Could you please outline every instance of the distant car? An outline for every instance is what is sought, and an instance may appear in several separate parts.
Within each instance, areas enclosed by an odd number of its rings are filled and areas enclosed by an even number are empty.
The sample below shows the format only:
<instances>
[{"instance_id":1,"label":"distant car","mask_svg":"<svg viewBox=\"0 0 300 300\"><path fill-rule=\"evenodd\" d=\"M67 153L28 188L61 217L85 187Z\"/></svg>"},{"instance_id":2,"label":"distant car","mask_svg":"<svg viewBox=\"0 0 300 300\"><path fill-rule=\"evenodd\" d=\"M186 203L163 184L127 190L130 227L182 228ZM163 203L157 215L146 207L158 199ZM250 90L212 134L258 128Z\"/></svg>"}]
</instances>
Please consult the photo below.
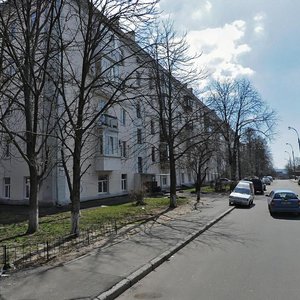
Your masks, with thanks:
<instances>
[{"instance_id":1,"label":"distant car","mask_svg":"<svg viewBox=\"0 0 300 300\"><path fill-rule=\"evenodd\" d=\"M271 184L271 180L266 176L265 176L261 179L264 184L269 185Z\"/></svg>"},{"instance_id":2,"label":"distant car","mask_svg":"<svg viewBox=\"0 0 300 300\"><path fill-rule=\"evenodd\" d=\"M295 192L291 190L281 189L277 189L279 190L272 190L268 196L267 194L268 200L268 206L270 214L278 213L283 212L288 213L290 212L299 214L300 212L300 200Z\"/></svg>"},{"instance_id":3,"label":"distant car","mask_svg":"<svg viewBox=\"0 0 300 300\"><path fill-rule=\"evenodd\" d=\"M239 181L239 182L229 196L229 205L244 205L249 207L253 204L254 196L254 189L253 182L247 181Z\"/></svg>"},{"instance_id":4,"label":"distant car","mask_svg":"<svg viewBox=\"0 0 300 300\"><path fill-rule=\"evenodd\" d=\"M298 180L298 185L300 185L300 177Z\"/></svg>"},{"instance_id":5,"label":"distant car","mask_svg":"<svg viewBox=\"0 0 300 300\"><path fill-rule=\"evenodd\" d=\"M271 176L265 176L269 178L272 183L273 181L273 177Z\"/></svg>"},{"instance_id":6,"label":"distant car","mask_svg":"<svg viewBox=\"0 0 300 300\"><path fill-rule=\"evenodd\" d=\"M252 181L254 186L254 190L255 194L259 193L263 195L265 190L266 190L265 185L260 179L256 178L251 178L250 180Z\"/></svg>"},{"instance_id":7,"label":"distant car","mask_svg":"<svg viewBox=\"0 0 300 300\"><path fill-rule=\"evenodd\" d=\"M231 182L231 180L227 178L219 178L219 181L224 184L230 184Z\"/></svg>"}]
</instances>

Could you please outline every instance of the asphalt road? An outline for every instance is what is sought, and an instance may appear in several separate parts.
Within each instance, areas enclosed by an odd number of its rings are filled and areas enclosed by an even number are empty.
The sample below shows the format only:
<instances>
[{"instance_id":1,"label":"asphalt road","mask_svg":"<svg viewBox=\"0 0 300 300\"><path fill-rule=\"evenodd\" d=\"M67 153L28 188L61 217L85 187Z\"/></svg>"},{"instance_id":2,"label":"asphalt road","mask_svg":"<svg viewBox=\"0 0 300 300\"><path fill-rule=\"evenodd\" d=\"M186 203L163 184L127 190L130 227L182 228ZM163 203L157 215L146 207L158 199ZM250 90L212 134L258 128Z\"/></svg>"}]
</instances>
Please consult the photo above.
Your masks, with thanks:
<instances>
[{"instance_id":1,"label":"asphalt road","mask_svg":"<svg viewBox=\"0 0 300 300\"><path fill-rule=\"evenodd\" d=\"M281 215L274 218L268 213L266 197L258 194L255 198L255 205L251 208L237 208L222 220L200 236L194 241L177 253L168 261L152 272L117 299L122 300L129 299L202 300L246 300L251 299L268 300L291 300L300 299L300 217L292 215ZM268 188L267 194L273 188L283 187L292 189L300 196L300 188L297 183L286 180L273 182Z\"/></svg>"}]
</instances>

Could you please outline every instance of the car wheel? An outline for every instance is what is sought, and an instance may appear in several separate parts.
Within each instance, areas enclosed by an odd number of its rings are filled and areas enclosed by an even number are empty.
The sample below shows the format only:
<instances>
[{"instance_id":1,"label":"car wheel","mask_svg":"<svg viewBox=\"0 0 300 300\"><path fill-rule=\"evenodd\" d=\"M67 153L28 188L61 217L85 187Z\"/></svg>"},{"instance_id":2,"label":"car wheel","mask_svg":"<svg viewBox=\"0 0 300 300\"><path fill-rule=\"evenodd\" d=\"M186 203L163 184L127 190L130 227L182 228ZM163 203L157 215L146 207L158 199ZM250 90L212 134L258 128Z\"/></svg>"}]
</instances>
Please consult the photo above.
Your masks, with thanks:
<instances>
[{"instance_id":1,"label":"car wheel","mask_svg":"<svg viewBox=\"0 0 300 300\"><path fill-rule=\"evenodd\" d=\"M229 201L229 206L233 206L233 203Z\"/></svg>"}]
</instances>

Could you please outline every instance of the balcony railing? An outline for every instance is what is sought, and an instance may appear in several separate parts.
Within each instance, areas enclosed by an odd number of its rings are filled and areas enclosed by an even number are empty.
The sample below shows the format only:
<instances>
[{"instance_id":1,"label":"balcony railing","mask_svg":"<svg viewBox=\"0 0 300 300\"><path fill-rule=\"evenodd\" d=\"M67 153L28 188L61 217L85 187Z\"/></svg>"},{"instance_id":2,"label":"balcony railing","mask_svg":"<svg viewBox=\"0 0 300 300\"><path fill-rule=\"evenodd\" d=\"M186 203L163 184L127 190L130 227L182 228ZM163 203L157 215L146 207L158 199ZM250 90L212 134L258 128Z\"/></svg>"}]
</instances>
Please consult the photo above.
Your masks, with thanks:
<instances>
[{"instance_id":1,"label":"balcony railing","mask_svg":"<svg viewBox=\"0 0 300 300\"><path fill-rule=\"evenodd\" d=\"M117 117L112 116L107 114L102 114L99 118L99 125L102 126L108 127L116 129L118 129L118 121Z\"/></svg>"}]
</instances>

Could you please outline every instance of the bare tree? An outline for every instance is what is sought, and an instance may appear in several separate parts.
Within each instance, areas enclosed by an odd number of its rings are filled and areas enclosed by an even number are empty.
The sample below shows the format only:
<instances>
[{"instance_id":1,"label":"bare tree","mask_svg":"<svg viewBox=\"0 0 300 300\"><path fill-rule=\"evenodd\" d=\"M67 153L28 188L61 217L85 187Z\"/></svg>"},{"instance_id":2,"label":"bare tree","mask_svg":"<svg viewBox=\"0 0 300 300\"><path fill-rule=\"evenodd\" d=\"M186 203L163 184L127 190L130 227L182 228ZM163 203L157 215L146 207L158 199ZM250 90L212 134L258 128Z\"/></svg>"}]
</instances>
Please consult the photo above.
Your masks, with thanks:
<instances>
[{"instance_id":1,"label":"bare tree","mask_svg":"<svg viewBox=\"0 0 300 300\"><path fill-rule=\"evenodd\" d=\"M152 86L149 92L144 98L151 120L157 124L159 138L156 144L160 155L160 162L161 168L170 174L170 208L176 207L176 187L177 163L193 145L201 142L200 138L201 134L197 129L201 128L201 121L203 117L204 106L194 95L191 88L188 88L205 77L204 71L195 69L195 61L198 55L193 56L189 55L189 49L186 41L185 36L179 37L173 28L173 24L168 20L150 28L147 33L147 37L148 45L147 50L153 60L149 65L149 79Z\"/></svg>"},{"instance_id":2,"label":"bare tree","mask_svg":"<svg viewBox=\"0 0 300 300\"><path fill-rule=\"evenodd\" d=\"M248 79L239 79L237 80L228 80L221 82L214 82L210 89L210 95L207 103L210 108L214 110L222 121L222 123L219 130L225 141L227 146L227 151L230 168L231 179L236 180L238 176L237 172L238 170L238 153L241 139L246 133L248 128L251 127L254 131L267 138L271 138L274 133L274 131L277 119L276 113L265 104L258 93Z\"/></svg>"},{"instance_id":3,"label":"bare tree","mask_svg":"<svg viewBox=\"0 0 300 300\"><path fill-rule=\"evenodd\" d=\"M261 177L264 175L273 173L272 157L266 140L260 136L250 128L245 131L245 135L241 139L241 149L239 157L239 166L241 178L249 176L256 176Z\"/></svg>"},{"instance_id":4,"label":"bare tree","mask_svg":"<svg viewBox=\"0 0 300 300\"><path fill-rule=\"evenodd\" d=\"M77 0L64 3L64 19L61 19L58 36L58 42L62 51L57 61L57 67L59 74L58 88L60 93L59 100L60 113L58 114L59 126L58 136L60 137L61 149L61 155L60 159L64 168L70 193L70 198L72 205L71 234L79 235L80 193L81 178L89 169L91 165L91 159L95 153L96 149L102 149L103 145L97 125L101 122L107 122L111 124L118 118L113 113L114 107L135 98L136 93L137 69L138 67L134 61L141 48L137 47L133 33L128 31L135 24L141 25L147 23L155 13L155 0L144 1L140 0L130 1L86 0L82 1ZM117 151L119 145L113 140L112 151Z\"/></svg>"},{"instance_id":5,"label":"bare tree","mask_svg":"<svg viewBox=\"0 0 300 300\"><path fill-rule=\"evenodd\" d=\"M53 44L52 36L59 13L59 8L56 1L11 0L1 4L0 13L1 63L0 96L0 131L5 137L7 155L22 157L29 169L30 181L29 210L29 220L27 233L33 233L38 230L38 198L39 188L43 180L47 175L51 165L52 151L50 136L53 132L54 126L52 122L53 106L52 97L55 92L48 89L51 84L48 76L51 62L53 57L58 51Z\"/></svg>"}]
</instances>

